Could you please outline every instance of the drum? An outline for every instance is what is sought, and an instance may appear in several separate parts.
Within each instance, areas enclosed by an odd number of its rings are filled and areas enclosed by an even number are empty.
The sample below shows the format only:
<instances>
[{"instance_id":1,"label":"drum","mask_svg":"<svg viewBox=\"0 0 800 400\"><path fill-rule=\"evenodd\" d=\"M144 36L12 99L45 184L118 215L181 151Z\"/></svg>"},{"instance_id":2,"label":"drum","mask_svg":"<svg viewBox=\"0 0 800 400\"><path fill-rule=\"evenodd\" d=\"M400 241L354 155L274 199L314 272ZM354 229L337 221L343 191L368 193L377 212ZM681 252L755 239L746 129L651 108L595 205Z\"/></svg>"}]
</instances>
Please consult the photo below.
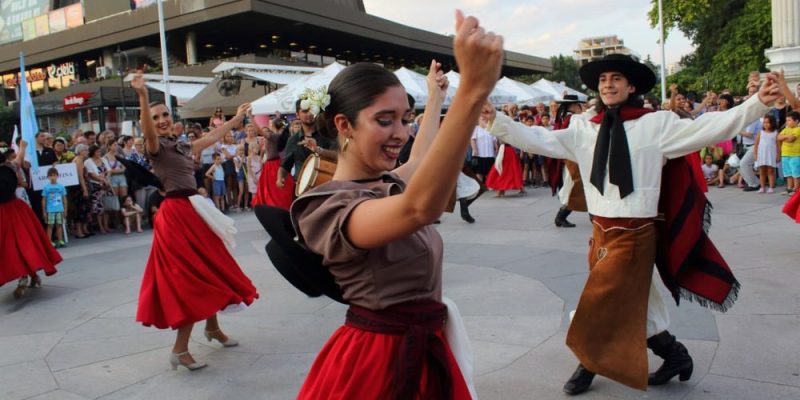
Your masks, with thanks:
<instances>
[{"instance_id":1,"label":"drum","mask_svg":"<svg viewBox=\"0 0 800 400\"><path fill-rule=\"evenodd\" d=\"M311 154L305 161L299 173L295 187L295 195L299 196L311 189L331 180L336 169L336 162L325 159L316 154Z\"/></svg>"}]
</instances>

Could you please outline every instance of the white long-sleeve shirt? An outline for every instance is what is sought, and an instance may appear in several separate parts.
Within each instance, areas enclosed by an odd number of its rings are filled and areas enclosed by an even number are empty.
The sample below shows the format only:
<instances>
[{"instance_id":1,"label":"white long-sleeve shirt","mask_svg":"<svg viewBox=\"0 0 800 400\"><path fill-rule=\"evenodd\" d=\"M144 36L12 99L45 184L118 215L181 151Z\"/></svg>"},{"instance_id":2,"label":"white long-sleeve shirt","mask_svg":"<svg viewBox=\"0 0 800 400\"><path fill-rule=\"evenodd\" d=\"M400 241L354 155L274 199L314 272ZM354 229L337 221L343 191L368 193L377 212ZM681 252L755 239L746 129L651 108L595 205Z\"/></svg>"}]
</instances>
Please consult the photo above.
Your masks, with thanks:
<instances>
[{"instance_id":1,"label":"white long-sleeve shirt","mask_svg":"<svg viewBox=\"0 0 800 400\"><path fill-rule=\"evenodd\" d=\"M590 182L588 178L591 174L595 144L600 125L589 121L596 114L592 112L572 116L569 127L562 130L552 131L536 126L528 127L499 113L490 129L491 134L523 151L576 162L582 175L588 210L591 214L606 217L640 218L655 217L658 211L662 168L668 159L677 158L732 137L754 120L764 115L770 109L761 102L757 96L753 96L743 104L728 111L706 113L696 120L681 119L672 111L664 111L649 113L637 119L624 122L631 159L634 191L623 199L620 198L618 186L610 183L607 168L604 180L605 194L601 194Z\"/></svg>"}]
</instances>

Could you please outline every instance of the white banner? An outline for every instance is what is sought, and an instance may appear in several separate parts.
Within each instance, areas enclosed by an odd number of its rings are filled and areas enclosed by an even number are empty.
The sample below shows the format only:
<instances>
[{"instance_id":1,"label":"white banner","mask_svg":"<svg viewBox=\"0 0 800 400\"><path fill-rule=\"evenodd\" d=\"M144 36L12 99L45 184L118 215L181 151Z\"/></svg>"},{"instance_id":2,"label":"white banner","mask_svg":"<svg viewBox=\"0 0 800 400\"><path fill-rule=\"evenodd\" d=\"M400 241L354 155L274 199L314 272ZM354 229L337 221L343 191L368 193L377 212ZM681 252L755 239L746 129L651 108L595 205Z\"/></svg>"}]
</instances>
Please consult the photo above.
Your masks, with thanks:
<instances>
[{"instance_id":1,"label":"white banner","mask_svg":"<svg viewBox=\"0 0 800 400\"><path fill-rule=\"evenodd\" d=\"M58 164L54 165L59 172L58 182L66 187L79 185L79 178L77 172L76 164L72 163L66 164ZM36 191L42 190L49 181L47 178L47 172L51 166L40 166L37 174L32 177L33 183L33 189Z\"/></svg>"}]
</instances>

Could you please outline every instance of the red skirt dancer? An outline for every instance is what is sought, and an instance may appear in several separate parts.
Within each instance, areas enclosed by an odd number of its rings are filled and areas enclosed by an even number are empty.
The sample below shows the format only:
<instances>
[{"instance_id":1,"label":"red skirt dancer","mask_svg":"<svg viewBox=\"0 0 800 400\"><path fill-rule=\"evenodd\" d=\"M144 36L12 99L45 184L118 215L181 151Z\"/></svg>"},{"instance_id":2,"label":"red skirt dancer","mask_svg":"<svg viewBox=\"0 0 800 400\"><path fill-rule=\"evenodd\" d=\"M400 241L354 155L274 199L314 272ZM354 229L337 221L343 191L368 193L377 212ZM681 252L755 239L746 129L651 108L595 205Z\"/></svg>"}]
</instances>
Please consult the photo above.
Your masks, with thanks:
<instances>
[{"instance_id":1,"label":"red skirt dancer","mask_svg":"<svg viewBox=\"0 0 800 400\"><path fill-rule=\"evenodd\" d=\"M785 204L782 210L783 214L784 213L796 222L800 224L800 191L795 191L794 196L793 194Z\"/></svg>"},{"instance_id":2,"label":"red skirt dancer","mask_svg":"<svg viewBox=\"0 0 800 400\"><path fill-rule=\"evenodd\" d=\"M486 187L490 189L498 191L511 190L519 190L523 188L522 171L519 158L512 147L509 145L504 145L502 165L502 174L494 166L486 179Z\"/></svg>"},{"instance_id":3,"label":"red skirt dancer","mask_svg":"<svg viewBox=\"0 0 800 400\"><path fill-rule=\"evenodd\" d=\"M140 291L136 320L147 326L154 326L161 329L179 327L207 319L230 305L251 304L258 296L257 290L244 274L223 243L194 209L187 197L172 197L168 196L161 205L155 217L152 249L145 270Z\"/></svg>"},{"instance_id":4,"label":"red skirt dancer","mask_svg":"<svg viewBox=\"0 0 800 400\"><path fill-rule=\"evenodd\" d=\"M279 158L265 161L259 180L257 191L251 202L251 207L261 204L271 206L282 208L288 210L293 200L294 188L294 182L291 175L287 175L283 189L279 188L276 183L281 162Z\"/></svg>"},{"instance_id":5,"label":"red skirt dancer","mask_svg":"<svg viewBox=\"0 0 800 400\"><path fill-rule=\"evenodd\" d=\"M39 270L43 270L46 275L54 275L57 271L55 265L62 261L62 257L52 245L45 231L29 205L21 200L15 198L5 202L0 202L0 255L0 285L16 280L24 276L34 275Z\"/></svg>"},{"instance_id":6,"label":"red skirt dancer","mask_svg":"<svg viewBox=\"0 0 800 400\"><path fill-rule=\"evenodd\" d=\"M354 305L348 310L346 325L336 331L320 352L298 396L299 400L344 399L428 399L459 400L471 398L467 385L443 334L443 328L447 310L443 304L431 300L397 305L385 310L371 311Z\"/></svg>"}]
</instances>

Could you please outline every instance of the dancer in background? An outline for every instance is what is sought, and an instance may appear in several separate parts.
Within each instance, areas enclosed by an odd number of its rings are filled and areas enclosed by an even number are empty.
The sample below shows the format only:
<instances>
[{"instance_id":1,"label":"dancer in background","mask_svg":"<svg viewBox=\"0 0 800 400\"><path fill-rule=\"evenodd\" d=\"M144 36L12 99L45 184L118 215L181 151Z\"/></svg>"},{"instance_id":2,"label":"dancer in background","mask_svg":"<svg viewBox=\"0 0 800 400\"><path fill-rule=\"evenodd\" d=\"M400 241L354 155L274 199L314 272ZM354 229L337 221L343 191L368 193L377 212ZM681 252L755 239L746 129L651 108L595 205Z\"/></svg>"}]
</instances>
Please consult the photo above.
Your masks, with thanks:
<instances>
[{"instance_id":1,"label":"dancer in background","mask_svg":"<svg viewBox=\"0 0 800 400\"><path fill-rule=\"evenodd\" d=\"M173 120L168 108L162 103L149 104L148 93L140 70L131 83L139 97L142 131L145 138L145 153L151 163L154 173L161 179L166 195L154 218L153 243L142 281L136 319L144 325L162 329L171 328L177 330L177 336L168 361L174 370L180 365L192 370L205 367L207 363L197 362L189 352L188 345L194 323L206 320L204 335L208 341L216 340L225 347L237 346L238 342L225 334L220 328L216 313L230 306L249 305L259 296L256 289L240 269L228 250L233 244L233 221L208 204L202 196L197 195L197 183L194 176L193 155L197 157L203 149L213 145L243 120L250 107L249 102L239 106L236 116L209 133L191 143L178 140L173 128Z\"/></svg>"},{"instance_id":2,"label":"dancer in background","mask_svg":"<svg viewBox=\"0 0 800 400\"><path fill-rule=\"evenodd\" d=\"M16 168L23 161L26 145L25 141L21 141L20 153L16 155L14 160L6 160L6 153L0 153L0 253L2 257L0 264L0 286L17 279L18 285L13 294L17 298L22 297L27 288L41 287L41 281L36 272L42 269L49 277L57 272L55 266L62 261L62 257L54 247L41 224L34 213L29 204L17 197L18 178Z\"/></svg>"}]
</instances>

